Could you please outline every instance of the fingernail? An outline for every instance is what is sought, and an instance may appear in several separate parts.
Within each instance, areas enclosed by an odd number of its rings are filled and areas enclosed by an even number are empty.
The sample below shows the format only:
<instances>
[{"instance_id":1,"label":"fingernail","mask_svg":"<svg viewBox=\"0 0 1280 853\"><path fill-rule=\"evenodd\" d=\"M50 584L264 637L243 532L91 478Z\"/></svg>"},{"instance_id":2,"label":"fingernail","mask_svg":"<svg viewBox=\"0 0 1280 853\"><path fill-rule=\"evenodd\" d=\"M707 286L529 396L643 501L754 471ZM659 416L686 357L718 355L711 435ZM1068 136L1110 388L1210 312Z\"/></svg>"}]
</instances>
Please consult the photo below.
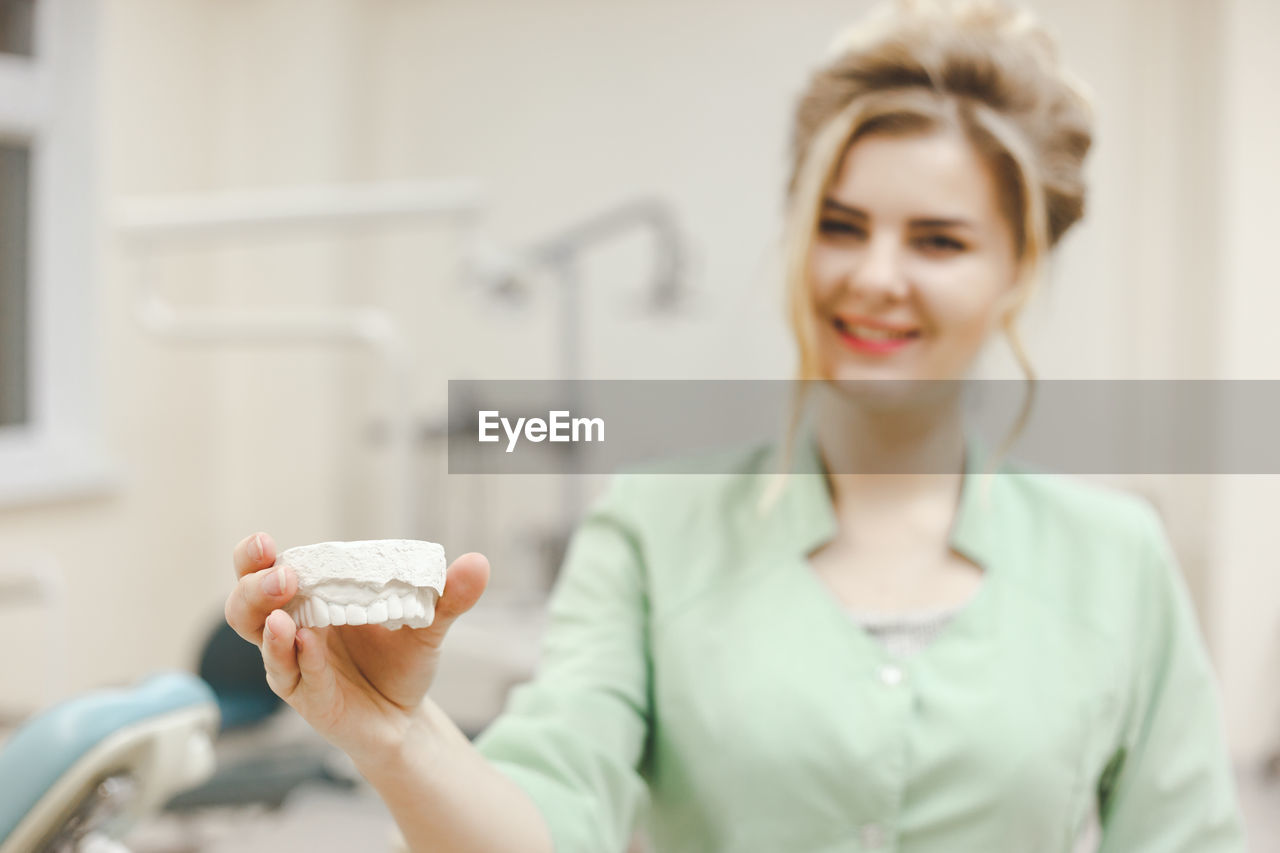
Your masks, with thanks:
<instances>
[{"instance_id":1,"label":"fingernail","mask_svg":"<svg viewBox=\"0 0 1280 853\"><path fill-rule=\"evenodd\" d=\"M264 623L264 639L269 640L274 638L274 633L271 629L269 623L269 615L267 619Z\"/></svg>"},{"instance_id":2,"label":"fingernail","mask_svg":"<svg viewBox=\"0 0 1280 853\"><path fill-rule=\"evenodd\" d=\"M282 594L285 588L285 581L284 568L281 566L272 571L263 579L262 586L263 591L268 595L273 596L277 596Z\"/></svg>"},{"instance_id":3,"label":"fingernail","mask_svg":"<svg viewBox=\"0 0 1280 853\"><path fill-rule=\"evenodd\" d=\"M249 552L252 560L256 562L262 560L263 552L260 536L256 534L252 538L249 547Z\"/></svg>"}]
</instances>

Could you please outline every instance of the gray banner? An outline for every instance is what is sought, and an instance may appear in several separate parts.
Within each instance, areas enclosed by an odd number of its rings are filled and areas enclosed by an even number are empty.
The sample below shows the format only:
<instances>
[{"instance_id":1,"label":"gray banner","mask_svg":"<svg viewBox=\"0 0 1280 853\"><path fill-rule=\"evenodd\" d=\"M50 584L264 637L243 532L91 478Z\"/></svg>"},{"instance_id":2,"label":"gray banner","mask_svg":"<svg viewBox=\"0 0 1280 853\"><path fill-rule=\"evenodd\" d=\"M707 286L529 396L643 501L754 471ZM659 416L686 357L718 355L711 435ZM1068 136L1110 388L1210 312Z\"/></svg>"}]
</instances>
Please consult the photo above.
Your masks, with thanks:
<instances>
[{"instance_id":1,"label":"gray banner","mask_svg":"<svg viewBox=\"0 0 1280 853\"><path fill-rule=\"evenodd\" d=\"M1029 386L1017 380L806 382L778 380L590 380L586 381L453 380L449 381L449 473L526 474L604 473L656 464L673 473L726 473L745 448L778 442L797 394L807 401L806 413L839 411L843 405L902 425L946 411L961 412L965 430L993 450L1002 444L1018 420ZM1280 474L1280 381L1248 380L1043 380L1036 383L1029 419L1006 457L1034 469L1083 474ZM901 473L881 464L876 473Z\"/></svg>"}]
</instances>

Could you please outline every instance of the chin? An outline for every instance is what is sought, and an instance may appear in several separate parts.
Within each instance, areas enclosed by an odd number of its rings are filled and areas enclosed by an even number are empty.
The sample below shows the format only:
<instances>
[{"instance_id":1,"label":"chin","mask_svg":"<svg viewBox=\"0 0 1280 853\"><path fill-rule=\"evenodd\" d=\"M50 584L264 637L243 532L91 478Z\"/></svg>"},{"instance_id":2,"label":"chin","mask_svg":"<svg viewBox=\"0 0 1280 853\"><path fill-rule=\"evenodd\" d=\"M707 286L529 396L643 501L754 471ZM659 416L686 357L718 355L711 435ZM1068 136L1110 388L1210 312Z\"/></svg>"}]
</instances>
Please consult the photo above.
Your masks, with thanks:
<instances>
[{"instance_id":1,"label":"chin","mask_svg":"<svg viewBox=\"0 0 1280 853\"><path fill-rule=\"evenodd\" d=\"M840 376L830 383L834 395L839 399L866 412L889 414L923 413L937 411L939 406L949 406L955 402L953 383L946 381L917 379L909 377L856 377Z\"/></svg>"},{"instance_id":2,"label":"chin","mask_svg":"<svg viewBox=\"0 0 1280 853\"><path fill-rule=\"evenodd\" d=\"M841 348L832 347L823 354L823 376L839 381L913 381L924 377L919 360L908 358L865 358Z\"/></svg>"},{"instance_id":3,"label":"chin","mask_svg":"<svg viewBox=\"0 0 1280 853\"><path fill-rule=\"evenodd\" d=\"M841 351L833 358L829 351L824 360L823 377L834 384L840 396L848 400L879 409L899 408L935 402L944 397L949 397L956 381L965 377L915 359L910 361L886 359L879 363L870 363Z\"/></svg>"}]
</instances>

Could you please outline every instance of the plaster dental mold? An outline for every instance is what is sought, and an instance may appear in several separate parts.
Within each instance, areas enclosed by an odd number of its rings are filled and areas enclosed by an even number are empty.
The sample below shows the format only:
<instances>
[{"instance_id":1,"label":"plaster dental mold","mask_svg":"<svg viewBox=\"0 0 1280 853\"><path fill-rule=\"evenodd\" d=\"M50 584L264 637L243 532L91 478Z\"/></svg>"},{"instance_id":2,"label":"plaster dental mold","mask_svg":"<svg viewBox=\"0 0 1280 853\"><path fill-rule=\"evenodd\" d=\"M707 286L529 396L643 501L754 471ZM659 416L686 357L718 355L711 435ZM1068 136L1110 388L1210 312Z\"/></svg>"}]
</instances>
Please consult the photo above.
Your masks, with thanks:
<instances>
[{"instance_id":1,"label":"plaster dental mold","mask_svg":"<svg viewBox=\"0 0 1280 853\"><path fill-rule=\"evenodd\" d=\"M390 539L346 542L328 542L290 548L278 555L275 566L292 568L299 580L298 592L285 608L298 626L317 628L347 625L381 624L390 629L403 627L422 628L432 625L437 600L443 594L446 576L445 554L441 545L425 541Z\"/></svg>"}]
</instances>

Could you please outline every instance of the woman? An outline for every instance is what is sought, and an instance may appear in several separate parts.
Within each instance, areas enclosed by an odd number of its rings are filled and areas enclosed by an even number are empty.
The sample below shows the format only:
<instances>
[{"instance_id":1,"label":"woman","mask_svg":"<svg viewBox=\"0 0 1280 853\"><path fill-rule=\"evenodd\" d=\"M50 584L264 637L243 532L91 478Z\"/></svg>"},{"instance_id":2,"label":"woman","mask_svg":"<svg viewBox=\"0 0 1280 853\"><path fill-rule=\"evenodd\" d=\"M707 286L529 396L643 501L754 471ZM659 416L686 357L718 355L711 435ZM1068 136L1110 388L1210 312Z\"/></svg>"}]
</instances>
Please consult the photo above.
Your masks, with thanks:
<instances>
[{"instance_id":1,"label":"woman","mask_svg":"<svg viewBox=\"0 0 1280 853\"><path fill-rule=\"evenodd\" d=\"M938 13L907 7L857 28L813 79L798 108L786 243L788 302L805 384L783 442L741 454L723 477L618 475L576 533L551 603L551 625L538 678L514 691L505 714L473 746L426 696L446 630L482 593L490 568L479 553L456 559L431 629L389 632L374 626L299 631L283 611L297 578L272 567L276 548L264 533L245 539L234 552L240 582L226 603L229 623L261 648L271 687L353 760L384 798L414 850L621 851L643 810L658 851L1072 851L1236 851L1244 848L1210 667L1166 537L1154 510L1138 499L1062 478L1002 468L979 489L978 472L994 460L962 431L955 383L843 383L847 380L961 379L998 327L1026 366L1013 325L1046 254L1083 213L1082 163L1091 142L1089 106L1059 67L1049 40L1022 17L996 6Z\"/></svg>"}]
</instances>

